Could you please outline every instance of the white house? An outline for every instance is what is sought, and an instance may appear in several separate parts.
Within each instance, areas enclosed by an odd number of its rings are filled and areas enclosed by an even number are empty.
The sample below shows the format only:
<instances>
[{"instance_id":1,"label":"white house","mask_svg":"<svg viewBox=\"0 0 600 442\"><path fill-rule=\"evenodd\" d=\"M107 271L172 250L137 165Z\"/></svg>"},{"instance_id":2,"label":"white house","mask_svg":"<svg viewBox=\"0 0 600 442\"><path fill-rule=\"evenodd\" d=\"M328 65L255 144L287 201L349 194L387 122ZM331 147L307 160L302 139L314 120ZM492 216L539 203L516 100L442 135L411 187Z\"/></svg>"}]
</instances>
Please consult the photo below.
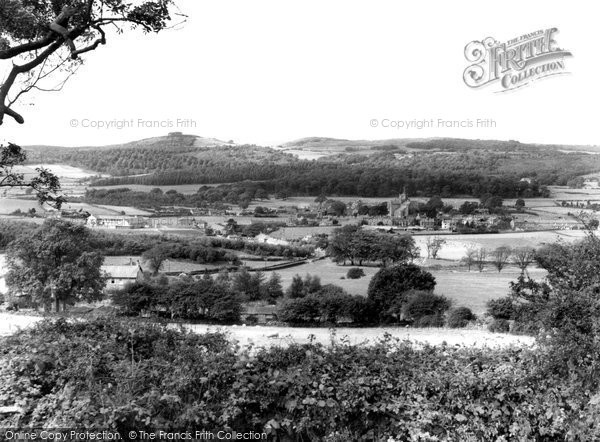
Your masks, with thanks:
<instances>
[{"instance_id":1,"label":"white house","mask_svg":"<svg viewBox=\"0 0 600 442\"><path fill-rule=\"evenodd\" d=\"M134 264L132 265L103 265L101 268L106 284L104 290L106 293L124 288L127 284L142 281L143 277L143 270L139 264Z\"/></svg>"},{"instance_id":2,"label":"white house","mask_svg":"<svg viewBox=\"0 0 600 442\"><path fill-rule=\"evenodd\" d=\"M290 244L288 241L281 239L274 238L270 236L263 233L261 233L254 238L257 243L262 243L266 244L275 245L287 246Z\"/></svg>"},{"instance_id":3,"label":"white house","mask_svg":"<svg viewBox=\"0 0 600 442\"><path fill-rule=\"evenodd\" d=\"M138 216L133 217L131 216L120 216L116 215L112 216L100 215L92 215L87 218L86 225L91 228L100 227L98 228L121 229L143 228L147 221L143 218Z\"/></svg>"}]
</instances>

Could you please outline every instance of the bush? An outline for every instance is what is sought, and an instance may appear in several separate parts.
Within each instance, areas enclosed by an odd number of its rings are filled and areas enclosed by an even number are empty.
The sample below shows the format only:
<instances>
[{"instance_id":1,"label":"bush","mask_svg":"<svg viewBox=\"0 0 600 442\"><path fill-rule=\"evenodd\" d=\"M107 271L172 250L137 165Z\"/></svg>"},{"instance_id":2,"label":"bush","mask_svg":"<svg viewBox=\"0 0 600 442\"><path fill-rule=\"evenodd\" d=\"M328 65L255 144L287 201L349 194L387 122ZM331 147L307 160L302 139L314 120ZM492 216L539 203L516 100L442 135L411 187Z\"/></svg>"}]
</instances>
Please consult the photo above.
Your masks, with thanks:
<instances>
[{"instance_id":1,"label":"bush","mask_svg":"<svg viewBox=\"0 0 600 442\"><path fill-rule=\"evenodd\" d=\"M447 326L451 328L462 328L466 326L470 321L476 320L476 317L470 309L466 307L459 307L450 311L448 315L447 322Z\"/></svg>"},{"instance_id":2,"label":"bush","mask_svg":"<svg viewBox=\"0 0 600 442\"><path fill-rule=\"evenodd\" d=\"M504 320L514 319L515 307L513 301L511 297L506 296L506 297L495 299L488 301L487 306L487 313L495 319L506 319Z\"/></svg>"},{"instance_id":3,"label":"bush","mask_svg":"<svg viewBox=\"0 0 600 442\"><path fill-rule=\"evenodd\" d=\"M195 428L199 421L208 432L233 427L238 433L267 432L269 440L322 440L335 441L404 440L476 441L517 440L600 440L597 398L577 380L567 380L543 369L539 358L554 356L538 348L498 349L448 346L417 346L387 338L372 345L343 345L297 344L249 349L237 348L221 334L196 334L138 322L100 319L93 321L43 321L34 327L0 339L0 407L18 404L24 411L17 416L21 428L41 428L51 422L67 422L75 427L116 429L122 435L134 430L154 432L165 428ZM1 414L0 428L14 428L16 416Z\"/></svg>"},{"instance_id":4,"label":"bush","mask_svg":"<svg viewBox=\"0 0 600 442\"><path fill-rule=\"evenodd\" d=\"M494 319L488 326L488 330L491 332L496 332L505 333L509 332L510 328L510 325L508 320L504 319Z\"/></svg>"},{"instance_id":5,"label":"bush","mask_svg":"<svg viewBox=\"0 0 600 442\"><path fill-rule=\"evenodd\" d=\"M364 270L361 268L350 268L347 273L346 277L349 279L358 279L365 276Z\"/></svg>"},{"instance_id":6,"label":"bush","mask_svg":"<svg viewBox=\"0 0 600 442\"><path fill-rule=\"evenodd\" d=\"M450 300L443 296L427 291L412 291L407 294L407 300L402 309L403 314L405 319L416 321L424 317L437 316L441 318L443 314L450 306Z\"/></svg>"}]
</instances>

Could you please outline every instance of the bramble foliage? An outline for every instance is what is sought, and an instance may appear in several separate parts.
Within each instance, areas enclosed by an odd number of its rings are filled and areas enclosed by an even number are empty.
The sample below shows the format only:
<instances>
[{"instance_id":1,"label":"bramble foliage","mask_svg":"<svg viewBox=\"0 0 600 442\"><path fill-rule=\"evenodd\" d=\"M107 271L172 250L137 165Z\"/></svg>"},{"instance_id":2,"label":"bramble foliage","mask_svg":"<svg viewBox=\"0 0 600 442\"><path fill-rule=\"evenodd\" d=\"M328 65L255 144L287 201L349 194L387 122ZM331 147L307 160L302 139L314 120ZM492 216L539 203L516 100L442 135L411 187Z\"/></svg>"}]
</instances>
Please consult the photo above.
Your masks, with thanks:
<instances>
[{"instance_id":1,"label":"bramble foliage","mask_svg":"<svg viewBox=\"0 0 600 442\"><path fill-rule=\"evenodd\" d=\"M332 347L310 344L247 351L233 347L221 334L195 335L158 326L102 319L89 322L46 321L0 341L0 406L19 405L24 411L16 415L1 415L0 426L42 426L51 421L55 426L115 429L121 432L162 429L201 428L213 432L227 427L239 432L266 431L273 440L333 441L335 432L351 441L394 440L540 440L598 440L600 427L598 401L576 381L568 382L540 369L539 354L527 348L496 350L446 346L417 348L388 338L370 347L338 343Z\"/></svg>"}]
</instances>

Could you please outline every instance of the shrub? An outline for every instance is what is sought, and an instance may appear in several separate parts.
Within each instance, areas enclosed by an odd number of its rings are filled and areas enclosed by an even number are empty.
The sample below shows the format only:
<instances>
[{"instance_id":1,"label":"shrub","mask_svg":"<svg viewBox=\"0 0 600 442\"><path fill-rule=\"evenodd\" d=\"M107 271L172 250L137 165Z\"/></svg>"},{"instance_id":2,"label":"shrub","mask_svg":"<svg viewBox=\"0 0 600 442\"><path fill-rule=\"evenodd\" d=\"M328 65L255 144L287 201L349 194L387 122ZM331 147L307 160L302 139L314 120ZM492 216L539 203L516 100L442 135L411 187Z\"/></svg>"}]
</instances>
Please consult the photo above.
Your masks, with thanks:
<instances>
[{"instance_id":1,"label":"shrub","mask_svg":"<svg viewBox=\"0 0 600 442\"><path fill-rule=\"evenodd\" d=\"M505 333L509 332L510 328L509 321L505 319L494 319L488 326L488 330L491 332L496 332Z\"/></svg>"},{"instance_id":2,"label":"shrub","mask_svg":"<svg viewBox=\"0 0 600 442\"><path fill-rule=\"evenodd\" d=\"M462 328L466 326L469 322L474 320L477 318L470 309L466 307L459 307L450 311L447 318L447 326L451 328Z\"/></svg>"},{"instance_id":3,"label":"shrub","mask_svg":"<svg viewBox=\"0 0 600 442\"><path fill-rule=\"evenodd\" d=\"M349 298L346 305L346 315L356 324L372 324L377 322L378 315L375 304L369 299L362 296L357 295Z\"/></svg>"},{"instance_id":4,"label":"shrub","mask_svg":"<svg viewBox=\"0 0 600 442\"><path fill-rule=\"evenodd\" d=\"M495 319L503 319L508 320L514 318L515 311L515 307L513 301L511 297L506 296L506 297L495 299L488 301L487 306L487 313Z\"/></svg>"},{"instance_id":5,"label":"shrub","mask_svg":"<svg viewBox=\"0 0 600 442\"><path fill-rule=\"evenodd\" d=\"M388 338L372 345L346 345L294 344L249 350L237 348L221 334L196 334L138 322L100 319L93 321L43 321L34 327L0 339L0 408L17 404L24 410L17 418L22 428L40 428L49 422L67 422L80 428L112 428L123 434L133 430L156 431L168 423L169 428L195 428L199 421L208 432L234 427L238 434L267 431L269 440L318 440L339 441L397 440L492 440L599 440L598 396L586 390L578 379L566 380L542 368L539 357L546 357L540 348L499 349L446 346L415 346ZM14 415L0 415L0 428L12 428L15 424Z\"/></svg>"},{"instance_id":6,"label":"shrub","mask_svg":"<svg viewBox=\"0 0 600 442\"><path fill-rule=\"evenodd\" d=\"M354 267L356 268L350 268L347 273L346 277L349 279L358 279L365 276L364 270L362 268L358 268Z\"/></svg>"},{"instance_id":7,"label":"shrub","mask_svg":"<svg viewBox=\"0 0 600 442\"><path fill-rule=\"evenodd\" d=\"M437 295L428 291L412 291L407 294L407 300L402 309L402 313L406 319L417 321L424 317L437 316L441 317L446 310L450 307L450 300L441 295Z\"/></svg>"}]
</instances>

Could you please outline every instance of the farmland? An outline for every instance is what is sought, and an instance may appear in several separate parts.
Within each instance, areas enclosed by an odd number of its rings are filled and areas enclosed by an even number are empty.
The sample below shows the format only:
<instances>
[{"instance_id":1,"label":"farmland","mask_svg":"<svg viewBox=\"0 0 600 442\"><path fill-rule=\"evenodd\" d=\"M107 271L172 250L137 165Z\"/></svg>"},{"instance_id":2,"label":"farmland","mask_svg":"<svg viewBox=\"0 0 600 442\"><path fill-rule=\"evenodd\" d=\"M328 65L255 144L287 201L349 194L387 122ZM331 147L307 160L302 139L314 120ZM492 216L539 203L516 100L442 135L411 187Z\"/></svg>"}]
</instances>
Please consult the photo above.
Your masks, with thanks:
<instances>
[{"instance_id":1,"label":"farmland","mask_svg":"<svg viewBox=\"0 0 600 442\"><path fill-rule=\"evenodd\" d=\"M516 345L532 345L534 339L530 337L491 333L483 330L470 329L462 330L446 330L441 335L438 329L406 329L394 327L338 328L333 336L329 329L247 326L212 326L187 324L182 326L195 333L216 332L223 332L231 339L238 342L242 346L265 347L285 345L292 343L306 343L310 341L327 345L342 339L352 344L364 343L371 344L378 342L385 333L393 337L402 340L409 340L418 344L428 344L437 345L441 344L486 347L504 347ZM0 336L11 334L21 329L26 329L42 319L40 316L14 315L0 313ZM178 328L180 325L172 325Z\"/></svg>"}]
</instances>

